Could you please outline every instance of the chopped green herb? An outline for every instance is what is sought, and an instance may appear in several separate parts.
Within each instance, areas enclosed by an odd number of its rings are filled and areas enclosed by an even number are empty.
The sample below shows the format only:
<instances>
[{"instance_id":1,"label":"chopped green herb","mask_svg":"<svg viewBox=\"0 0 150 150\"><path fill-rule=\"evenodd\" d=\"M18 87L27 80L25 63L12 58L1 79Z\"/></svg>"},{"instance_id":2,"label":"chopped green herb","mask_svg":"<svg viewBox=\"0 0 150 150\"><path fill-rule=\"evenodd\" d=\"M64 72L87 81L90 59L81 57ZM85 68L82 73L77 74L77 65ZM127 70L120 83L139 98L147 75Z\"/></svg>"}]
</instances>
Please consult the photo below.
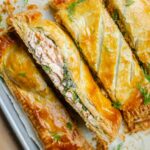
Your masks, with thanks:
<instances>
[{"instance_id":1,"label":"chopped green herb","mask_svg":"<svg viewBox=\"0 0 150 150\"><path fill-rule=\"evenodd\" d=\"M72 130L72 123L70 122L69 121L66 125L68 129Z\"/></svg>"},{"instance_id":2,"label":"chopped green herb","mask_svg":"<svg viewBox=\"0 0 150 150\"><path fill-rule=\"evenodd\" d=\"M67 92L70 88L74 87L74 84L71 79L66 80L68 79L67 78L65 79L64 77L64 81L63 79L62 83L64 87L64 91Z\"/></svg>"},{"instance_id":3,"label":"chopped green herb","mask_svg":"<svg viewBox=\"0 0 150 150\"><path fill-rule=\"evenodd\" d=\"M57 142L61 140L61 136L59 134L55 133L51 133L53 139Z\"/></svg>"},{"instance_id":4,"label":"chopped green herb","mask_svg":"<svg viewBox=\"0 0 150 150\"><path fill-rule=\"evenodd\" d=\"M146 105L150 104L150 94L144 98L144 104Z\"/></svg>"},{"instance_id":5,"label":"chopped green herb","mask_svg":"<svg viewBox=\"0 0 150 150\"><path fill-rule=\"evenodd\" d=\"M68 11L68 16L72 22L72 16L74 13L76 5L86 0L78 0L74 2L73 2L69 5L67 9Z\"/></svg>"},{"instance_id":6,"label":"chopped green herb","mask_svg":"<svg viewBox=\"0 0 150 150\"><path fill-rule=\"evenodd\" d=\"M81 49L80 44L77 40L75 41L74 41L76 45L80 52L82 52L82 47Z\"/></svg>"},{"instance_id":7,"label":"chopped green herb","mask_svg":"<svg viewBox=\"0 0 150 150\"><path fill-rule=\"evenodd\" d=\"M75 91L72 92L73 100L76 102L80 102L80 98L79 97Z\"/></svg>"},{"instance_id":8,"label":"chopped green herb","mask_svg":"<svg viewBox=\"0 0 150 150\"><path fill-rule=\"evenodd\" d=\"M145 75L146 79L150 82L150 75L146 74Z\"/></svg>"},{"instance_id":9,"label":"chopped green herb","mask_svg":"<svg viewBox=\"0 0 150 150\"><path fill-rule=\"evenodd\" d=\"M127 7L133 4L134 2L134 0L126 0L126 5L124 6L128 6Z\"/></svg>"},{"instance_id":10,"label":"chopped green herb","mask_svg":"<svg viewBox=\"0 0 150 150\"><path fill-rule=\"evenodd\" d=\"M106 46L104 46L104 48L107 52L111 52L109 48Z\"/></svg>"},{"instance_id":11,"label":"chopped green herb","mask_svg":"<svg viewBox=\"0 0 150 150\"><path fill-rule=\"evenodd\" d=\"M36 44L38 44L38 46L41 42L41 40L37 40Z\"/></svg>"},{"instance_id":12,"label":"chopped green herb","mask_svg":"<svg viewBox=\"0 0 150 150\"><path fill-rule=\"evenodd\" d=\"M2 21L2 15L0 15L0 24Z\"/></svg>"},{"instance_id":13,"label":"chopped green herb","mask_svg":"<svg viewBox=\"0 0 150 150\"><path fill-rule=\"evenodd\" d=\"M49 66L43 65L42 67L44 71L49 72L51 72L51 68Z\"/></svg>"},{"instance_id":14,"label":"chopped green herb","mask_svg":"<svg viewBox=\"0 0 150 150\"><path fill-rule=\"evenodd\" d=\"M3 21L2 15L0 15L0 27L2 27L2 19Z\"/></svg>"},{"instance_id":15,"label":"chopped green herb","mask_svg":"<svg viewBox=\"0 0 150 150\"><path fill-rule=\"evenodd\" d=\"M149 72L143 69L144 71L145 78L150 82L150 75L147 73Z\"/></svg>"},{"instance_id":16,"label":"chopped green herb","mask_svg":"<svg viewBox=\"0 0 150 150\"><path fill-rule=\"evenodd\" d=\"M119 20L119 16L118 11L116 8L113 12L112 17L114 21L118 21Z\"/></svg>"},{"instance_id":17,"label":"chopped green herb","mask_svg":"<svg viewBox=\"0 0 150 150\"><path fill-rule=\"evenodd\" d=\"M64 88L64 92L68 91L69 87L70 88L76 87L75 86L71 78L68 70L66 64L64 64L63 68L63 72L64 78L62 82L63 85L65 89Z\"/></svg>"},{"instance_id":18,"label":"chopped green herb","mask_svg":"<svg viewBox=\"0 0 150 150\"><path fill-rule=\"evenodd\" d=\"M120 145L119 143L116 149L117 150L121 150L122 144L124 143L120 143Z\"/></svg>"},{"instance_id":19,"label":"chopped green herb","mask_svg":"<svg viewBox=\"0 0 150 150\"><path fill-rule=\"evenodd\" d=\"M79 97L75 91L72 92L73 98L73 99L75 102L79 102L82 106L82 109L85 111L87 111L87 109L82 103Z\"/></svg>"},{"instance_id":20,"label":"chopped green herb","mask_svg":"<svg viewBox=\"0 0 150 150\"><path fill-rule=\"evenodd\" d=\"M77 3L80 3L86 1L84 0L78 0Z\"/></svg>"},{"instance_id":21,"label":"chopped green herb","mask_svg":"<svg viewBox=\"0 0 150 150\"><path fill-rule=\"evenodd\" d=\"M71 15L74 13L75 6L77 5L77 2L74 2L70 4L67 9L70 16Z\"/></svg>"},{"instance_id":22,"label":"chopped green herb","mask_svg":"<svg viewBox=\"0 0 150 150\"><path fill-rule=\"evenodd\" d=\"M112 105L114 108L119 109L121 108L121 103L118 101L114 102L113 101Z\"/></svg>"},{"instance_id":23,"label":"chopped green herb","mask_svg":"<svg viewBox=\"0 0 150 150\"><path fill-rule=\"evenodd\" d=\"M40 99L36 98L35 100L40 103L42 102Z\"/></svg>"},{"instance_id":24,"label":"chopped green herb","mask_svg":"<svg viewBox=\"0 0 150 150\"><path fill-rule=\"evenodd\" d=\"M85 111L87 111L87 108L83 105L82 104L82 109Z\"/></svg>"},{"instance_id":25,"label":"chopped green herb","mask_svg":"<svg viewBox=\"0 0 150 150\"><path fill-rule=\"evenodd\" d=\"M37 27L36 28L40 30L44 30L43 27L39 26Z\"/></svg>"},{"instance_id":26,"label":"chopped green herb","mask_svg":"<svg viewBox=\"0 0 150 150\"><path fill-rule=\"evenodd\" d=\"M150 104L150 94L147 89L142 87L139 85L138 88L144 98L144 103L145 105Z\"/></svg>"},{"instance_id":27,"label":"chopped green herb","mask_svg":"<svg viewBox=\"0 0 150 150\"><path fill-rule=\"evenodd\" d=\"M29 3L28 2L28 0L24 0L25 4Z\"/></svg>"},{"instance_id":28,"label":"chopped green herb","mask_svg":"<svg viewBox=\"0 0 150 150\"><path fill-rule=\"evenodd\" d=\"M148 69L150 69L150 64L146 65L148 66Z\"/></svg>"},{"instance_id":29,"label":"chopped green herb","mask_svg":"<svg viewBox=\"0 0 150 150\"><path fill-rule=\"evenodd\" d=\"M26 73L25 72L21 72L17 74L19 75L17 76L26 77Z\"/></svg>"},{"instance_id":30,"label":"chopped green herb","mask_svg":"<svg viewBox=\"0 0 150 150\"><path fill-rule=\"evenodd\" d=\"M63 67L63 72L64 78L68 78L69 74L67 67L67 65L65 63Z\"/></svg>"}]
</instances>

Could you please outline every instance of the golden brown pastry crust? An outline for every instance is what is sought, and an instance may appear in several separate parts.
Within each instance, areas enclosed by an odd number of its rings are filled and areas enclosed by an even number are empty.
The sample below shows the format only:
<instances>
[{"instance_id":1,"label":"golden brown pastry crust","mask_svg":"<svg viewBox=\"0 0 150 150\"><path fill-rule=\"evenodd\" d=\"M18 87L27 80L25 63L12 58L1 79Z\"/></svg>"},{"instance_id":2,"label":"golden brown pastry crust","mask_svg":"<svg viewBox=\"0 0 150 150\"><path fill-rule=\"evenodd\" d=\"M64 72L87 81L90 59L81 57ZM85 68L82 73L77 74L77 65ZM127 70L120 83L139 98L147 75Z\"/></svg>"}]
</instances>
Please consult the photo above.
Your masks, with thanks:
<instances>
[{"instance_id":1,"label":"golden brown pastry crust","mask_svg":"<svg viewBox=\"0 0 150 150\"><path fill-rule=\"evenodd\" d=\"M124 33L125 37L125 38L132 48L135 49L135 52L139 58L139 60L143 63L146 70L150 73L150 65L149 67L150 61L150 17L150 4L149 0L140 0L132 1L132 3L128 3L124 0L120 1L120 2L116 0L105 0L107 4L107 7L111 15L113 16L114 12L117 13L118 17L117 16L116 22L119 26L122 32Z\"/></svg>"},{"instance_id":2,"label":"golden brown pastry crust","mask_svg":"<svg viewBox=\"0 0 150 150\"><path fill-rule=\"evenodd\" d=\"M92 70L96 73L97 76L103 84L108 93L114 102L115 105L119 105L120 109L122 109L124 113L130 114L129 117L125 117L126 122L129 124L129 128L132 129L136 126L136 122L130 117L132 113L140 112L141 107L147 109L147 105L143 105L144 97L139 89L139 85L144 88L150 85L144 75L143 71L140 67L130 48L124 39L122 35L113 21L104 7L101 0L71 0L73 1L65 0L50 0L50 4L53 8L57 9L56 16L56 20L66 28L73 38L78 47L80 51L84 56ZM144 110L145 118L150 116L146 114L146 110ZM135 118L140 117L138 114ZM143 124L144 128L148 127ZM149 120L145 121L149 124ZM141 121L143 120L141 116Z\"/></svg>"},{"instance_id":3,"label":"golden brown pastry crust","mask_svg":"<svg viewBox=\"0 0 150 150\"><path fill-rule=\"evenodd\" d=\"M59 49L55 50L55 51L59 50L61 54L67 62L68 67L74 81L76 85L77 92L79 95L82 102L89 110L92 115L98 115L96 122L99 125L98 128L102 127L100 128L102 129L96 129L95 128L93 124L92 126L88 120L87 121L86 114L82 114L80 110L71 102L66 98L72 107L76 109L86 122L88 127L92 130L98 133L99 138L103 135L107 135L107 141L111 140L115 138L118 132L120 125L121 121L121 117L119 111L112 107L110 102L102 93L96 84L90 73L88 68L80 56L74 44L68 36L54 23L50 21L41 19L36 17L35 20L33 16L37 13L35 12L28 12L17 15L13 18L12 21L16 31L24 41L29 48L30 46L29 51L31 52L39 64L43 66L42 61L43 58L39 59L35 53L33 54L30 45L34 45L36 43L31 43L29 44L27 36L28 35L24 33L31 33L30 30L31 28L33 31L40 31L37 28L40 28L40 30L41 35L45 34L47 35L45 36L49 38L45 40L48 43L48 39L51 39L52 39ZM39 38L43 40L45 37L42 36ZM41 36L37 33L39 32L35 32L35 35ZM32 36L33 38L31 40L35 38L37 36ZM49 77L52 71L48 73ZM45 45L46 48L49 45ZM58 86L57 88L58 88L62 86ZM36 53L38 54L38 50ZM35 51L37 50L36 48ZM100 133L99 130L101 131Z\"/></svg>"},{"instance_id":4,"label":"golden brown pastry crust","mask_svg":"<svg viewBox=\"0 0 150 150\"><path fill-rule=\"evenodd\" d=\"M15 37L11 38L9 35L4 35L0 37L0 71L3 77L5 82L10 90L30 119L34 128L35 128L38 135L45 149L50 150L84 150L89 149L89 150L93 149L79 133L76 127L69 117L68 113L66 111L53 93L53 92L47 85L42 77L40 73L37 69L29 55L25 51L26 47L22 43L22 42ZM68 124L69 122L69 128Z\"/></svg>"},{"instance_id":5,"label":"golden brown pastry crust","mask_svg":"<svg viewBox=\"0 0 150 150\"><path fill-rule=\"evenodd\" d=\"M141 130L145 130L149 128L150 126L150 105L147 105L141 104L139 107L133 110L126 111L122 112L124 113L124 118L126 121L128 125L129 131L136 132Z\"/></svg>"}]
</instances>

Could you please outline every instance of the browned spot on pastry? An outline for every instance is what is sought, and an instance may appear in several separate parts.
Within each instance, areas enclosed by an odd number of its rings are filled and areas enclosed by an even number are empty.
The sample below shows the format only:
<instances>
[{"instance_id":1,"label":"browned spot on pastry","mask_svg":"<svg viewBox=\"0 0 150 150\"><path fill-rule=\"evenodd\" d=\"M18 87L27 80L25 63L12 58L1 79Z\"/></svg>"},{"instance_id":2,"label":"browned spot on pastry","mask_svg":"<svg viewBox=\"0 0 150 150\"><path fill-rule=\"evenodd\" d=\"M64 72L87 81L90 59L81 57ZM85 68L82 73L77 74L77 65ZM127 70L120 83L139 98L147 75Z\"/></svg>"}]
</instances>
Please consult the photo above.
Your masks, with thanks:
<instances>
[{"instance_id":1,"label":"browned spot on pastry","mask_svg":"<svg viewBox=\"0 0 150 150\"><path fill-rule=\"evenodd\" d=\"M27 8L29 10L33 10L38 8L38 6L34 4L30 4L32 5L28 5Z\"/></svg>"},{"instance_id":2,"label":"browned spot on pastry","mask_svg":"<svg viewBox=\"0 0 150 150\"><path fill-rule=\"evenodd\" d=\"M55 0L54 3L56 4L60 4L68 1L70 0Z\"/></svg>"},{"instance_id":3,"label":"browned spot on pastry","mask_svg":"<svg viewBox=\"0 0 150 150\"><path fill-rule=\"evenodd\" d=\"M141 105L137 108L133 108L132 110L126 111L123 112L125 121L126 121L127 125L129 129L129 131L134 132L136 132L142 130L147 130L145 129L149 128L150 124L150 103L149 105L145 105L143 104Z\"/></svg>"},{"instance_id":4,"label":"browned spot on pastry","mask_svg":"<svg viewBox=\"0 0 150 150\"><path fill-rule=\"evenodd\" d=\"M5 36L0 36L0 60L1 58L4 54L8 47L13 43L14 43L9 37L4 35Z\"/></svg>"}]
</instances>

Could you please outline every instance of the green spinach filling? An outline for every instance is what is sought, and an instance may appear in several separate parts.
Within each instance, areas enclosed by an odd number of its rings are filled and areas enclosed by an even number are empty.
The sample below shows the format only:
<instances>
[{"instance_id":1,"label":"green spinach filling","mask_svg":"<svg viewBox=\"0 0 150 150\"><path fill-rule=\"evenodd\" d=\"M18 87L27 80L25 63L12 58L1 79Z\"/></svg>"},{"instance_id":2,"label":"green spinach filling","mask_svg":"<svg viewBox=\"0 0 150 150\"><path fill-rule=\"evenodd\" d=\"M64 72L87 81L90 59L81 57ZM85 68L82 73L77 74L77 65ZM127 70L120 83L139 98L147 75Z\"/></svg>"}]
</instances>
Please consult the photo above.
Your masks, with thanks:
<instances>
[{"instance_id":1,"label":"green spinach filling","mask_svg":"<svg viewBox=\"0 0 150 150\"><path fill-rule=\"evenodd\" d=\"M63 67L63 77L64 77L62 81L62 85L64 86L64 91L62 92L66 93L70 88L75 88L75 85L72 80L70 76L69 72L67 68L66 63L65 63Z\"/></svg>"},{"instance_id":2,"label":"green spinach filling","mask_svg":"<svg viewBox=\"0 0 150 150\"><path fill-rule=\"evenodd\" d=\"M80 103L82 105L82 109L85 111L89 110L84 105L78 95L75 88L76 88L76 86L73 81L72 82L71 76L67 68L66 62L63 67L64 73L63 71L64 78L62 82L62 84L64 87L63 95L66 96L66 92L71 92L73 101L75 103Z\"/></svg>"}]
</instances>

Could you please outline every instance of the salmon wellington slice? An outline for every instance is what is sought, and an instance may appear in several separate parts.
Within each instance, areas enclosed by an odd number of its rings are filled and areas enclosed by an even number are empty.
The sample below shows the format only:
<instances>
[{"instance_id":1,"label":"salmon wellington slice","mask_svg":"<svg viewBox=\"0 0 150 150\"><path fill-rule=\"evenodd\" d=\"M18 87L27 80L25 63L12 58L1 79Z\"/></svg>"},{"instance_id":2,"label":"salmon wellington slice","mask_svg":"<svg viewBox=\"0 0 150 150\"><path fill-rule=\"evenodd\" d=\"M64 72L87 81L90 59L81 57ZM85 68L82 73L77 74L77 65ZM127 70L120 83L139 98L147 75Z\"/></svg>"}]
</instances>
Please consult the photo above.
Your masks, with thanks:
<instances>
[{"instance_id":1,"label":"salmon wellington slice","mask_svg":"<svg viewBox=\"0 0 150 150\"><path fill-rule=\"evenodd\" d=\"M40 72L36 67L33 61L27 52L26 48L22 42L22 41L17 38L13 35L5 35L0 36L0 73L11 92L15 98L29 118L42 144L44 149L49 150L91 150L93 149L80 134L77 128L70 118L68 114L63 106L59 101L56 96L53 92L51 88L48 87Z\"/></svg>"},{"instance_id":2,"label":"salmon wellington slice","mask_svg":"<svg viewBox=\"0 0 150 150\"><path fill-rule=\"evenodd\" d=\"M116 0L105 0L107 4L107 7L109 11L113 18L119 26L122 32L123 33L124 33L125 38L129 44L135 51L140 61L142 62L145 69L145 72L146 78L147 76L150 82L150 1L148 0L132 0L128 1L124 0L120 1Z\"/></svg>"},{"instance_id":3,"label":"salmon wellington slice","mask_svg":"<svg viewBox=\"0 0 150 150\"><path fill-rule=\"evenodd\" d=\"M111 141L117 136L121 121L121 116L118 110L112 107L110 100L106 98L93 79L88 68L85 64L83 60L80 56L78 51L70 37L55 23L41 18L39 12L32 12L30 11L25 13L19 14L15 16L11 19L13 26L28 48L30 53L32 54L37 63L41 65L44 71L45 71L56 87L65 98L68 103L77 111L84 120L89 128L96 133L99 138L104 141L109 143Z\"/></svg>"},{"instance_id":4,"label":"salmon wellington slice","mask_svg":"<svg viewBox=\"0 0 150 150\"><path fill-rule=\"evenodd\" d=\"M50 0L50 6L57 10L56 13L56 20L66 28L74 40L80 51L93 71L96 75L107 91L109 95L114 102L113 105L117 108L122 110L126 121L131 132L145 129L150 127L150 85L148 81L133 54L130 48L124 39L121 33L118 29L111 17L110 17L101 0Z\"/></svg>"}]
</instances>

